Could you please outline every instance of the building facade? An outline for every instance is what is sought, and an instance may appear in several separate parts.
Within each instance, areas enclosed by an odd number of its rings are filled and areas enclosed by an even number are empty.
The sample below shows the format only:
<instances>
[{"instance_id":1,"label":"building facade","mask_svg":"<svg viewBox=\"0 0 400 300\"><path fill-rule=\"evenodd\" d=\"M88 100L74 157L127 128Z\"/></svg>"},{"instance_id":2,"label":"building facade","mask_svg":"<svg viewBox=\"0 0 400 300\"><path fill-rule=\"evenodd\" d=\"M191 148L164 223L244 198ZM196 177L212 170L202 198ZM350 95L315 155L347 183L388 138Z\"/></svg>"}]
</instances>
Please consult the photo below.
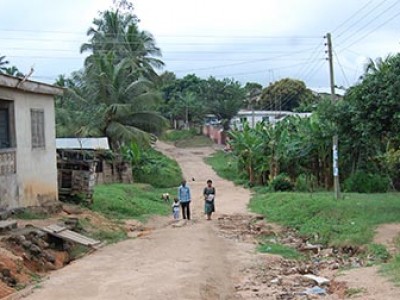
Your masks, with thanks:
<instances>
[{"instance_id":1,"label":"building facade","mask_svg":"<svg viewBox=\"0 0 400 300\"><path fill-rule=\"evenodd\" d=\"M5 210L24 207L49 206L58 204L55 122L55 113L54 96L63 94L63 89L51 85L0 74L0 210Z\"/></svg>"}]
</instances>

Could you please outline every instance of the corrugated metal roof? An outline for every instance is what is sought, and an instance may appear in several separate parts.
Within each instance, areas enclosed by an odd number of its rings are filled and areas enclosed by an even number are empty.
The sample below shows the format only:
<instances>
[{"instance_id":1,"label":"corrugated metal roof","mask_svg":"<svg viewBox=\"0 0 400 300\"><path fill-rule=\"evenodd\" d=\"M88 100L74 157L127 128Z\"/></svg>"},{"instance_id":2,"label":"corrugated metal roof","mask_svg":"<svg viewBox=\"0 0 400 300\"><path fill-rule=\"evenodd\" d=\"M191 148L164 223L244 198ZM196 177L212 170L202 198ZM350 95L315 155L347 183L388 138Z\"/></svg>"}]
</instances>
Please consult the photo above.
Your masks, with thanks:
<instances>
[{"instance_id":1,"label":"corrugated metal roof","mask_svg":"<svg viewBox=\"0 0 400 300\"><path fill-rule=\"evenodd\" d=\"M56 148L59 149L76 149L97 150L109 150L110 148L108 143L108 139L105 137L101 138L57 138L56 141Z\"/></svg>"},{"instance_id":2,"label":"corrugated metal roof","mask_svg":"<svg viewBox=\"0 0 400 300\"><path fill-rule=\"evenodd\" d=\"M42 230L50 234L60 238L66 240L81 244L87 246L94 246L100 244L100 241L89 238L70 230L69 230L65 227L54 224L42 228Z\"/></svg>"}]
</instances>

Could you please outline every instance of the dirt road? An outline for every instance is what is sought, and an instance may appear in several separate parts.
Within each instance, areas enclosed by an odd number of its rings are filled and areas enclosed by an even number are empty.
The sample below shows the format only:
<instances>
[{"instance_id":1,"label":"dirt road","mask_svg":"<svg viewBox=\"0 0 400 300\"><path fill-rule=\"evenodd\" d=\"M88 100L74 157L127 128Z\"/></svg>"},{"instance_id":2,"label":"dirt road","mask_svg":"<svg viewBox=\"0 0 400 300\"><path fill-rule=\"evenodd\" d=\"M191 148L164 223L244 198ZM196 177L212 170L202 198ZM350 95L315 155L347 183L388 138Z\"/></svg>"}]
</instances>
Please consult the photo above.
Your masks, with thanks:
<instances>
[{"instance_id":1,"label":"dirt road","mask_svg":"<svg viewBox=\"0 0 400 300\"><path fill-rule=\"evenodd\" d=\"M212 149L177 149L169 145L159 143L157 147L179 162L192 190L193 198L193 220L180 227L167 226L159 228L146 237L126 241L107 247L60 270L51 274L50 279L46 281L31 295L26 298L30 300L41 299L73 300L80 299L141 299L186 299L238 299L234 295L234 285L238 280L240 266L249 259L253 246L243 245L220 237L216 228L216 221L205 221L203 213L203 201L200 196L207 179L212 179L217 190L216 206L217 212L216 216L220 213L245 213L250 196L249 192L217 176L212 169L203 162L203 158L211 153Z\"/></svg>"}]
</instances>

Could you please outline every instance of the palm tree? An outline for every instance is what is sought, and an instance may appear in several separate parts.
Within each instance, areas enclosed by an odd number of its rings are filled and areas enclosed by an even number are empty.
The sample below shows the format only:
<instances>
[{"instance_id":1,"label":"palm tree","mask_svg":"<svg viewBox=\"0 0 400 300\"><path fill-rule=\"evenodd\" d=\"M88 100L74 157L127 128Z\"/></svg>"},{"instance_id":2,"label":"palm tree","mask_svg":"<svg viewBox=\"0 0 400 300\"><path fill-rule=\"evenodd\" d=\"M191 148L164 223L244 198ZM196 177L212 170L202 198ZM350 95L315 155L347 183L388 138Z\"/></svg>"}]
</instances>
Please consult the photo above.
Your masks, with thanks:
<instances>
[{"instance_id":1,"label":"palm tree","mask_svg":"<svg viewBox=\"0 0 400 300\"><path fill-rule=\"evenodd\" d=\"M10 66L12 67L4 68L4 73L12 76L20 77L24 77L24 74L20 72L18 68L15 66Z\"/></svg>"},{"instance_id":2,"label":"palm tree","mask_svg":"<svg viewBox=\"0 0 400 300\"><path fill-rule=\"evenodd\" d=\"M153 81L158 80L158 76L155 70L161 68L164 64L159 58L161 55L161 50L157 47L153 36L148 32L139 30L137 25L138 21L136 17L130 14L120 12L118 10L114 11L104 11L100 19L95 19L93 23L95 26L90 28L87 33L90 38L89 43L86 43L81 46L81 52L89 51L93 54L98 53L104 53L111 51L115 53L115 57L117 64L121 59L129 58L132 70L135 70L138 77L142 76ZM91 56L89 56L85 64L90 64Z\"/></svg>"},{"instance_id":3,"label":"palm tree","mask_svg":"<svg viewBox=\"0 0 400 300\"><path fill-rule=\"evenodd\" d=\"M73 97L81 102L82 106L86 106L86 112L90 117L86 125L79 128L79 134L87 136L108 136L111 145L115 149L119 149L123 144L127 144L133 141L144 144L149 143L151 136L147 133L159 133L167 124L166 120L157 113L152 110L161 98L158 94L152 91L152 83L144 79L140 79L134 80L136 76L132 70L128 59L124 59L115 65L115 55L112 51L106 54L94 54L83 76L83 80L78 89L71 90Z\"/></svg>"},{"instance_id":4,"label":"palm tree","mask_svg":"<svg viewBox=\"0 0 400 300\"><path fill-rule=\"evenodd\" d=\"M0 56L0 74L4 73L6 69L8 64L9 64L9 61L7 61L5 56Z\"/></svg>"}]
</instances>

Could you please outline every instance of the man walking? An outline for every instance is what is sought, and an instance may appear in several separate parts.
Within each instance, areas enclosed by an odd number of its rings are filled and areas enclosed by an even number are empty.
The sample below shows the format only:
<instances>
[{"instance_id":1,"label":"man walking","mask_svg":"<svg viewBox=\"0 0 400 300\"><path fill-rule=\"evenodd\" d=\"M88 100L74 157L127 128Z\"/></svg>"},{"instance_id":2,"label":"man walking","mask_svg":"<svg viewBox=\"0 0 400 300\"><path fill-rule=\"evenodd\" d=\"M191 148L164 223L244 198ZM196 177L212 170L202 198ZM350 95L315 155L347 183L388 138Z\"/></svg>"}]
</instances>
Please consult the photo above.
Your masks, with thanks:
<instances>
[{"instance_id":1,"label":"man walking","mask_svg":"<svg viewBox=\"0 0 400 300\"><path fill-rule=\"evenodd\" d=\"M186 180L183 180L180 187L178 189L178 198L180 202L182 209L182 215L183 219L188 219L189 221L191 216L190 214L190 210L191 194L189 186L187 186L187 184Z\"/></svg>"}]
</instances>

